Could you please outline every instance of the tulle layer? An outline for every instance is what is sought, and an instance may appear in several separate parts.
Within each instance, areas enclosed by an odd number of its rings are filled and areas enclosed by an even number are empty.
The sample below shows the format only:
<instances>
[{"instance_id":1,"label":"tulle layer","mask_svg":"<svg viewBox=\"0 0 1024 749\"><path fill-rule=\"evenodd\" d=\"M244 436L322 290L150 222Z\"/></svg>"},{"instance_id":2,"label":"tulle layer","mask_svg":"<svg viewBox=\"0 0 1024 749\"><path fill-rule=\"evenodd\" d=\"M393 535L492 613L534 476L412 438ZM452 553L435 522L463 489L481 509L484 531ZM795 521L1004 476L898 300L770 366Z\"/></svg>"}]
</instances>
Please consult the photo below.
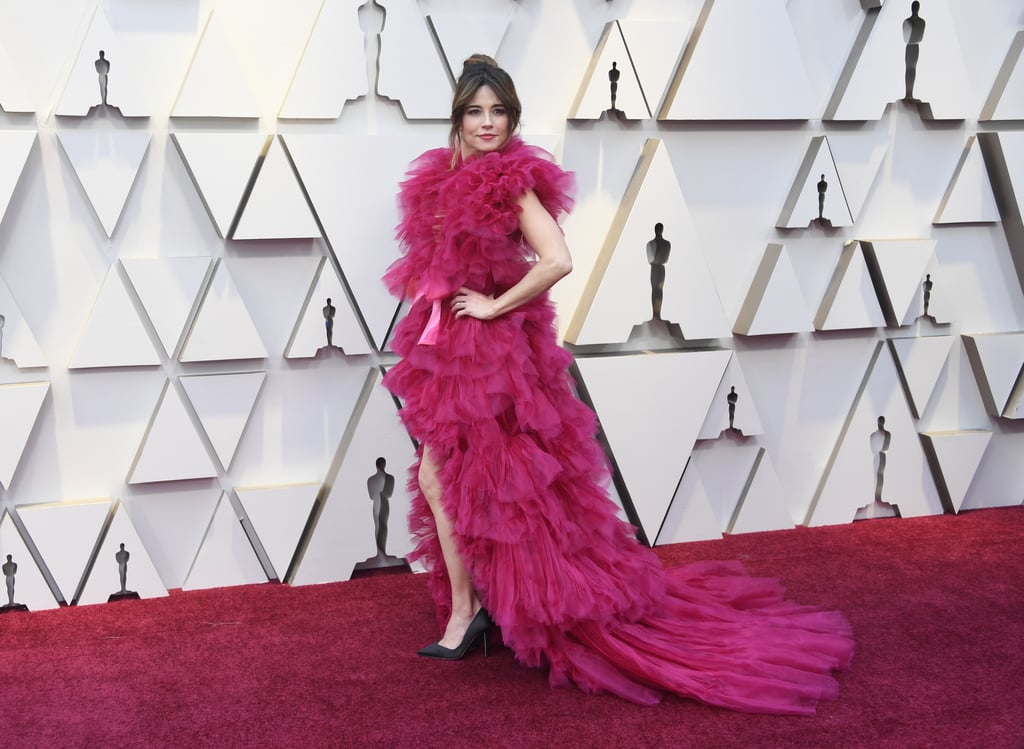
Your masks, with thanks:
<instances>
[{"instance_id":1,"label":"tulle layer","mask_svg":"<svg viewBox=\"0 0 1024 749\"><path fill-rule=\"evenodd\" d=\"M451 169L448 149L428 152L416 162L400 193L404 218L399 230L407 254L389 270L386 281L394 293L414 300L390 344L402 360L387 372L383 383L403 401L401 416L411 435L441 462L442 501L460 554L483 601L519 661L531 666L548 665L552 685L574 684L588 693L609 693L643 704L655 703L665 691L736 710L796 714L812 712L817 701L836 694L831 671L848 665L854 645L843 616L788 603L776 581L747 577L737 565L717 562L664 571L655 553L638 543L607 494L608 468L597 441L595 415L577 399L567 372L572 356L556 343L553 308L544 295L494 321L452 316L446 299L462 285L496 295L516 282L528 269L517 227L516 197L532 188L553 216L570 206L571 177L515 139L505 149ZM425 564L442 628L450 615L451 592L431 510L418 488L418 462L410 469L410 529L417 544L412 556ZM440 314L433 345L420 340L436 305Z\"/></svg>"},{"instance_id":2,"label":"tulle layer","mask_svg":"<svg viewBox=\"0 0 1024 749\"><path fill-rule=\"evenodd\" d=\"M442 461L443 506L453 522L457 544L485 604L519 661L531 666L549 665L552 685L573 684L590 693L609 693L643 704L655 703L665 691L735 710L799 714L813 712L816 701L835 695L837 685L829 672L848 665L853 648L848 625L840 615L787 603L778 582L745 576L738 564L714 563L664 571L653 552L639 544L606 494L607 465L595 439L594 414L575 397L566 373L570 355L554 342L551 305L536 301L497 321L485 322L443 314L437 346L417 345L418 332L430 309L421 300L400 325L393 346L404 358L386 374L385 384L405 402L401 415L411 434ZM409 486L413 501L409 524L418 544L413 556L426 564L442 626L450 612L450 590L431 511L418 489L414 465Z\"/></svg>"},{"instance_id":3,"label":"tulle layer","mask_svg":"<svg viewBox=\"0 0 1024 749\"><path fill-rule=\"evenodd\" d=\"M389 268L383 280L396 296L412 299L421 296L431 300L448 297L464 285L487 294L510 287L524 274L532 251L520 242L518 227L518 199L529 189L555 218L571 209L574 177L553 163L548 154L513 137L501 152L488 153L451 169L451 150L444 148L429 150L414 162L399 192L399 206L403 219L396 232L407 253Z\"/></svg>"}]
</instances>

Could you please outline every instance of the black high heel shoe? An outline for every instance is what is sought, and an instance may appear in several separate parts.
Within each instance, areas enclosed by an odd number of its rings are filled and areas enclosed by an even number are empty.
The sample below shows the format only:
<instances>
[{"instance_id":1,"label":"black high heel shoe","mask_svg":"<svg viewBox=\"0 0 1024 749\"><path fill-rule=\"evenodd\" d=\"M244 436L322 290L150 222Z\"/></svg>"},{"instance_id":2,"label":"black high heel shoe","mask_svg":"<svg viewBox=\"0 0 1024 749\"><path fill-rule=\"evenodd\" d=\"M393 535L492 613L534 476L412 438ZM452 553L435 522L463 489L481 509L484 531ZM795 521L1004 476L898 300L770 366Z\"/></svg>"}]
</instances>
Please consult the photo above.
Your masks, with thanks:
<instances>
[{"instance_id":1,"label":"black high heel shoe","mask_svg":"<svg viewBox=\"0 0 1024 749\"><path fill-rule=\"evenodd\" d=\"M438 643L433 643L419 650L417 654L424 657L449 660L458 660L464 657L469 650L477 643L478 639L482 637L484 656L488 656L488 632L492 624L490 616L482 606L471 621L461 642L456 648L452 649L443 646Z\"/></svg>"}]
</instances>

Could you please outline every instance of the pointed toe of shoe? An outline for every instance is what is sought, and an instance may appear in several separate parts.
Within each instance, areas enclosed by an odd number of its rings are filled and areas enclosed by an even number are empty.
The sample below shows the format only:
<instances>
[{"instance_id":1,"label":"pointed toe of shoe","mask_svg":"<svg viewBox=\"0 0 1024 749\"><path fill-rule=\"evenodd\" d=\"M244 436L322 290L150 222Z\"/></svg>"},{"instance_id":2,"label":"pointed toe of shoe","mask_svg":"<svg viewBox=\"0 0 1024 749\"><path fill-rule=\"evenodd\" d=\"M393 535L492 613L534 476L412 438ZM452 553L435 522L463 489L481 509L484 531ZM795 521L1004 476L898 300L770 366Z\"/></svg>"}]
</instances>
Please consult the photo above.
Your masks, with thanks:
<instances>
[{"instance_id":1,"label":"pointed toe of shoe","mask_svg":"<svg viewBox=\"0 0 1024 749\"><path fill-rule=\"evenodd\" d=\"M442 646L438 643L432 643L417 651L417 655L424 657L439 659L454 660L459 657L454 650L449 649Z\"/></svg>"}]
</instances>

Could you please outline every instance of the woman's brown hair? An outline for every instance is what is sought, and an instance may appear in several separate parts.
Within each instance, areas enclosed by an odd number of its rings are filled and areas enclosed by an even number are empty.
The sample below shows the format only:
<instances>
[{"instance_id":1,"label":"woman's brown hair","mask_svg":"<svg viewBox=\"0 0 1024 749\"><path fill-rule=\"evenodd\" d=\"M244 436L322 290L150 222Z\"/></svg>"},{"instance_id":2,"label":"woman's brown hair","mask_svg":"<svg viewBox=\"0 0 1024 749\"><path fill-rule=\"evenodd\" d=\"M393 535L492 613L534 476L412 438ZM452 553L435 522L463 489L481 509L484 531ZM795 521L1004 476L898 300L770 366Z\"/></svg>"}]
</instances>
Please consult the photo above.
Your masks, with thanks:
<instances>
[{"instance_id":1,"label":"woman's brown hair","mask_svg":"<svg viewBox=\"0 0 1024 749\"><path fill-rule=\"evenodd\" d=\"M522 107L513 82L508 73L500 67L493 58L482 54L474 54L465 60L462 71L455 88L452 104L449 144L455 154L452 158L457 158L457 147L462 119L466 109L478 90L485 85L489 86L506 109L509 119L509 133L513 133L519 127Z\"/></svg>"}]
</instances>

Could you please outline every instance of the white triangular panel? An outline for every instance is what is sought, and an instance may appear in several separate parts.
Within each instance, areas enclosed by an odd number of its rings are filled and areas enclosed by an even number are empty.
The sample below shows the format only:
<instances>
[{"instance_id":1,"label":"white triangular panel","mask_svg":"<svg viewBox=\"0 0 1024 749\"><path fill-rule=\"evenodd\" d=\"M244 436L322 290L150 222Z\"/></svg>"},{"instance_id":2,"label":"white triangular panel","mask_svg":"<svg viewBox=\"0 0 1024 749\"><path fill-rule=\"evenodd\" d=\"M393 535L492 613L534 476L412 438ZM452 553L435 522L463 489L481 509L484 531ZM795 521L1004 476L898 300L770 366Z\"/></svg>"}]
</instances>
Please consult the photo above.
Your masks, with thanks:
<instances>
[{"instance_id":1,"label":"white triangular panel","mask_svg":"<svg viewBox=\"0 0 1024 749\"><path fill-rule=\"evenodd\" d=\"M407 467L415 461L414 447L398 416L394 402L374 371L372 375L373 388L358 421L357 427L313 533L295 574L294 584L308 584L349 579L356 564L375 557L378 553L375 542L374 505L368 483L377 472L376 463L379 457L385 460L384 471L393 480L393 493L390 499L386 553L392 557L403 557L414 549L405 521L411 504L406 485Z\"/></svg>"},{"instance_id":2,"label":"white triangular panel","mask_svg":"<svg viewBox=\"0 0 1024 749\"><path fill-rule=\"evenodd\" d=\"M1002 415L1013 394L1014 387L1020 377L1024 363L1024 332L1007 333L964 335L963 340L972 365L979 389L988 408L993 415Z\"/></svg>"},{"instance_id":3,"label":"white triangular panel","mask_svg":"<svg viewBox=\"0 0 1024 749\"><path fill-rule=\"evenodd\" d=\"M128 483L135 484L151 482L215 477L217 473L185 407L174 388L167 382L128 477Z\"/></svg>"},{"instance_id":4,"label":"white triangular panel","mask_svg":"<svg viewBox=\"0 0 1024 749\"><path fill-rule=\"evenodd\" d=\"M0 222L4 218L12 195L17 185L36 137L36 130L5 130L0 132Z\"/></svg>"},{"instance_id":5,"label":"white triangular panel","mask_svg":"<svg viewBox=\"0 0 1024 749\"><path fill-rule=\"evenodd\" d=\"M1024 30L1018 30L1013 40L979 120L1024 120L1024 61Z\"/></svg>"},{"instance_id":6,"label":"white triangular panel","mask_svg":"<svg viewBox=\"0 0 1024 749\"><path fill-rule=\"evenodd\" d=\"M789 255L783 244L768 244L734 326L734 333L748 336L807 332L813 330L812 318Z\"/></svg>"},{"instance_id":7,"label":"white triangular panel","mask_svg":"<svg viewBox=\"0 0 1024 749\"><path fill-rule=\"evenodd\" d=\"M91 109L102 104L102 95L98 76L99 52L103 51L105 60L109 66L107 76L107 103L125 117L151 116L151 104L149 95L150 83L146 78L146 61L139 59L138 44L132 44L132 34L122 36L112 28L104 8L101 4L96 10L81 45L60 99L54 113L58 115L83 116L89 114Z\"/></svg>"},{"instance_id":8,"label":"white triangular panel","mask_svg":"<svg viewBox=\"0 0 1024 749\"><path fill-rule=\"evenodd\" d=\"M397 200L390 199L367 201L365 195L393 195L411 161L427 148L437 146L436 138L422 135L380 138L372 136L353 137L321 134L306 135L290 134L283 137L356 303L378 347L383 348L385 337L399 305L380 281L390 264L400 257L393 230L399 221ZM357 183L351 182L351 174L361 175Z\"/></svg>"},{"instance_id":9,"label":"white triangular panel","mask_svg":"<svg viewBox=\"0 0 1024 749\"><path fill-rule=\"evenodd\" d=\"M716 0L711 7L699 37L689 41L695 46L692 56L682 70L677 89L658 116L663 120L803 120L815 116L812 90L788 13L785 0L765 0L752 4L744 0ZM745 65L736 64L738 60L745 61Z\"/></svg>"},{"instance_id":10,"label":"white triangular panel","mask_svg":"<svg viewBox=\"0 0 1024 749\"><path fill-rule=\"evenodd\" d=\"M700 440L718 439L729 426L729 395L736 395L733 427L745 436L762 434L764 430L755 404L752 399L750 390L738 358L734 353L731 358L714 397L706 418L698 436Z\"/></svg>"},{"instance_id":11,"label":"white triangular panel","mask_svg":"<svg viewBox=\"0 0 1024 749\"><path fill-rule=\"evenodd\" d=\"M702 351L603 357L578 359L577 364L643 528L649 538L655 537L671 501L690 452L698 436L732 353L728 351Z\"/></svg>"},{"instance_id":12,"label":"white triangular panel","mask_svg":"<svg viewBox=\"0 0 1024 749\"><path fill-rule=\"evenodd\" d=\"M200 290L209 270L211 261L210 257L172 257L168 258L138 259L122 258L121 263L128 277L159 337L165 352L169 357L174 355Z\"/></svg>"},{"instance_id":13,"label":"white triangular panel","mask_svg":"<svg viewBox=\"0 0 1024 749\"><path fill-rule=\"evenodd\" d=\"M358 9L366 0L324 0L283 105L278 116L282 118L331 119L339 117L346 102L368 94L364 46L364 33L359 23Z\"/></svg>"},{"instance_id":14,"label":"white triangular panel","mask_svg":"<svg viewBox=\"0 0 1024 749\"><path fill-rule=\"evenodd\" d=\"M111 265L68 366L72 369L81 368L158 365L161 360L115 265Z\"/></svg>"},{"instance_id":15,"label":"white triangular panel","mask_svg":"<svg viewBox=\"0 0 1024 749\"><path fill-rule=\"evenodd\" d=\"M976 135L971 135L959 163L933 220L937 224L978 223L994 223L1001 219Z\"/></svg>"},{"instance_id":16,"label":"white triangular panel","mask_svg":"<svg viewBox=\"0 0 1024 749\"><path fill-rule=\"evenodd\" d=\"M0 43L0 108L9 113L20 112L35 112L35 105L26 87L17 72L18 68L12 64L9 54L4 45Z\"/></svg>"},{"instance_id":17,"label":"white triangular panel","mask_svg":"<svg viewBox=\"0 0 1024 749\"><path fill-rule=\"evenodd\" d=\"M837 170L827 137L820 136L813 138L776 226L782 228L807 228L812 222L818 220L820 199L822 217L833 228L852 226L854 222L846 200L840 174Z\"/></svg>"},{"instance_id":18,"label":"white triangular panel","mask_svg":"<svg viewBox=\"0 0 1024 749\"><path fill-rule=\"evenodd\" d=\"M222 493L208 527L202 543L182 587L186 590L191 590L268 582L266 574L226 494Z\"/></svg>"},{"instance_id":19,"label":"white triangular panel","mask_svg":"<svg viewBox=\"0 0 1024 749\"><path fill-rule=\"evenodd\" d=\"M155 491L135 494L130 501L130 510L133 523L151 559L159 571L162 582L167 589L181 588L201 544L221 493L219 488L204 487L197 489L186 484L153 485Z\"/></svg>"},{"instance_id":20,"label":"white triangular panel","mask_svg":"<svg viewBox=\"0 0 1024 749\"><path fill-rule=\"evenodd\" d=\"M1008 131L998 133L998 141L1001 147L1017 204L1018 211L1024 216L1024 132Z\"/></svg>"},{"instance_id":21,"label":"white triangular panel","mask_svg":"<svg viewBox=\"0 0 1024 749\"><path fill-rule=\"evenodd\" d=\"M137 592L142 599L168 596L167 591L123 504L118 502L114 510L114 515L77 604L83 605L107 602L110 595L121 591L119 564L116 556L121 550L121 544L128 554L125 585L125 590Z\"/></svg>"},{"instance_id":22,"label":"white triangular panel","mask_svg":"<svg viewBox=\"0 0 1024 749\"><path fill-rule=\"evenodd\" d=\"M250 195L244 206L236 228L231 238L238 240L282 238L304 238L319 237L320 233L305 197L302 193L293 170L278 138L273 138Z\"/></svg>"},{"instance_id":23,"label":"white triangular panel","mask_svg":"<svg viewBox=\"0 0 1024 749\"><path fill-rule=\"evenodd\" d=\"M200 132L177 132L172 135L206 207L221 237L227 237L235 217L239 210L245 190L255 168L260 153L266 145L268 137L257 133Z\"/></svg>"},{"instance_id":24,"label":"white triangular panel","mask_svg":"<svg viewBox=\"0 0 1024 749\"><path fill-rule=\"evenodd\" d=\"M952 336L932 336L895 339L889 339L889 344L896 358L898 371L907 390L913 415L918 419L924 413L956 338Z\"/></svg>"},{"instance_id":25,"label":"white triangular panel","mask_svg":"<svg viewBox=\"0 0 1024 749\"><path fill-rule=\"evenodd\" d=\"M149 130L97 129L82 129L78 130L57 130L57 137L70 162L108 237L112 236L149 144L151 136Z\"/></svg>"},{"instance_id":26,"label":"white triangular panel","mask_svg":"<svg viewBox=\"0 0 1024 749\"><path fill-rule=\"evenodd\" d=\"M17 513L27 532L58 587L64 601L70 604L77 592L108 516L112 503L110 499L62 502L18 506Z\"/></svg>"},{"instance_id":27,"label":"white triangular panel","mask_svg":"<svg viewBox=\"0 0 1024 749\"><path fill-rule=\"evenodd\" d=\"M844 246L829 286L824 295L814 321L816 330L836 330L883 327L885 323L863 254L857 241Z\"/></svg>"},{"instance_id":28,"label":"white triangular panel","mask_svg":"<svg viewBox=\"0 0 1024 749\"><path fill-rule=\"evenodd\" d=\"M1004 418L1011 419L1024 419L1024 369L1022 369L1021 377L1019 377L1016 385L1006 403L1000 415Z\"/></svg>"},{"instance_id":29,"label":"white triangular panel","mask_svg":"<svg viewBox=\"0 0 1024 749\"><path fill-rule=\"evenodd\" d=\"M58 608L59 604L8 512L4 509L0 514L0 564L6 564L8 554L17 566L14 579L14 603L25 605L30 611L34 611ZM8 604L6 587L2 589L3 597L0 601L0 606Z\"/></svg>"},{"instance_id":30,"label":"white triangular panel","mask_svg":"<svg viewBox=\"0 0 1024 749\"><path fill-rule=\"evenodd\" d=\"M428 17L444 53L450 71L456 80L461 73L463 62L473 54L480 53L498 58L498 49L509 25L513 8L512 4L506 4L504 12L480 13L477 8L465 9L458 13L430 13Z\"/></svg>"},{"instance_id":31,"label":"white triangular panel","mask_svg":"<svg viewBox=\"0 0 1024 749\"><path fill-rule=\"evenodd\" d=\"M784 491L773 464L766 451L762 451L752 470L754 475L748 477L748 485L741 497L727 531L732 534L789 529L793 528L795 524L783 501Z\"/></svg>"},{"instance_id":32,"label":"white triangular panel","mask_svg":"<svg viewBox=\"0 0 1024 749\"><path fill-rule=\"evenodd\" d=\"M662 523L656 541L653 545L663 545L721 538L721 530L698 472L687 469L681 480Z\"/></svg>"},{"instance_id":33,"label":"white triangular panel","mask_svg":"<svg viewBox=\"0 0 1024 749\"><path fill-rule=\"evenodd\" d=\"M0 276L0 358L13 360L18 367L23 368L47 366L47 361L30 329L25 321L15 300L2 276Z\"/></svg>"},{"instance_id":34,"label":"white triangular panel","mask_svg":"<svg viewBox=\"0 0 1024 749\"><path fill-rule=\"evenodd\" d=\"M862 50L851 50L851 60L856 59L856 66L842 91L835 93L823 119L864 121L880 119L888 103L902 100L906 93L906 43L904 37L904 22L910 15L910 3L891 2L882 6ZM964 119L971 93L954 19L945 0L929 0L921 5L920 16L926 23L926 29L920 45L913 96L929 105L925 112L933 119Z\"/></svg>"},{"instance_id":35,"label":"white triangular panel","mask_svg":"<svg viewBox=\"0 0 1024 749\"><path fill-rule=\"evenodd\" d=\"M900 385L893 357L879 354L883 342L878 342L862 389L841 432L807 514L806 524L815 526L853 522L858 509L874 503L879 462L878 417L885 417L884 429L890 433L890 443L886 456L881 497L882 502L896 505L904 518L942 513L942 503L931 475L912 416Z\"/></svg>"},{"instance_id":36,"label":"white triangular panel","mask_svg":"<svg viewBox=\"0 0 1024 749\"><path fill-rule=\"evenodd\" d=\"M678 66L692 28L690 22L663 18L652 20L644 20L624 18L618 22L652 116L658 112L666 94L669 85Z\"/></svg>"},{"instance_id":37,"label":"white triangular panel","mask_svg":"<svg viewBox=\"0 0 1024 749\"><path fill-rule=\"evenodd\" d=\"M829 145L842 185L848 208L854 221L858 219L872 187L877 177L889 147L889 133L883 129L854 134L833 133L829 135Z\"/></svg>"},{"instance_id":38,"label":"white triangular panel","mask_svg":"<svg viewBox=\"0 0 1024 749\"><path fill-rule=\"evenodd\" d=\"M678 324L686 339L703 339L731 337L731 330L704 255L700 239L662 140L650 139L645 145L637 169L632 178L588 283L588 288L565 337L574 344L626 342L634 328L653 318L651 268L646 256L646 246L655 239L655 225L663 224L663 238L671 243L669 258L666 264L661 319L666 322Z\"/></svg>"},{"instance_id":39,"label":"white triangular panel","mask_svg":"<svg viewBox=\"0 0 1024 749\"><path fill-rule=\"evenodd\" d=\"M370 349L333 264L328 258L321 258L316 274L315 285L296 324L285 353L285 358L306 358L315 357L318 351L327 345L325 308L328 300L335 309L331 345L341 348L348 355L370 353Z\"/></svg>"},{"instance_id":40,"label":"white triangular panel","mask_svg":"<svg viewBox=\"0 0 1024 749\"><path fill-rule=\"evenodd\" d=\"M948 431L922 432L922 439L931 446L934 455L954 511L960 512L964 499L992 437L992 432L985 430L957 430Z\"/></svg>"},{"instance_id":41,"label":"white triangular panel","mask_svg":"<svg viewBox=\"0 0 1024 749\"><path fill-rule=\"evenodd\" d=\"M0 385L0 412L3 416L3 428L0 432L0 482L5 488L9 488L39 414L41 407L49 388L48 381Z\"/></svg>"},{"instance_id":42,"label":"white triangular panel","mask_svg":"<svg viewBox=\"0 0 1024 749\"><path fill-rule=\"evenodd\" d=\"M726 532L743 493L746 483L763 448L753 443L742 443L730 440L698 442L692 453L686 471L695 470L700 478L720 532Z\"/></svg>"},{"instance_id":43,"label":"white triangular panel","mask_svg":"<svg viewBox=\"0 0 1024 749\"><path fill-rule=\"evenodd\" d=\"M266 378L266 372L245 372L241 373L181 376L180 381L225 470L229 468L260 391Z\"/></svg>"},{"instance_id":44,"label":"white triangular panel","mask_svg":"<svg viewBox=\"0 0 1024 749\"><path fill-rule=\"evenodd\" d=\"M321 484L317 483L306 483L268 487L240 487L235 489L239 500L274 569L277 579L283 580L287 572L308 519Z\"/></svg>"},{"instance_id":45,"label":"white triangular panel","mask_svg":"<svg viewBox=\"0 0 1024 749\"><path fill-rule=\"evenodd\" d=\"M223 260L217 265L196 318L193 323L179 358L181 362L266 358L267 351L226 264Z\"/></svg>"},{"instance_id":46,"label":"white triangular panel","mask_svg":"<svg viewBox=\"0 0 1024 749\"><path fill-rule=\"evenodd\" d=\"M236 117L240 118L259 117L261 113L246 76L232 47L218 14L214 11L210 15L190 65L188 73L172 111L172 117Z\"/></svg>"},{"instance_id":47,"label":"white triangular panel","mask_svg":"<svg viewBox=\"0 0 1024 749\"><path fill-rule=\"evenodd\" d=\"M870 242L870 247L883 279L884 290L895 316L895 320L902 325L910 324L918 315L919 311L912 305L919 297L928 267L934 256L937 240L883 240Z\"/></svg>"},{"instance_id":48,"label":"white triangular panel","mask_svg":"<svg viewBox=\"0 0 1024 749\"><path fill-rule=\"evenodd\" d=\"M614 106L624 119L634 120L651 118L651 113L620 28L618 21L611 21L606 26L582 81L577 97L568 115L569 119L599 119L603 113L612 108L611 93L611 79L613 68L618 74Z\"/></svg>"},{"instance_id":49,"label":"white triangular panel","mask_svg":"<svg viewBox=\"0 0 1024 749\"><path fill-rule=\"evenodd\" d=\"M380 51L378 85L378 94L399 102L407 119L448 119L450 115L451 86L442 60L425 18L416 0L388 0L383 31L380 35Z\"/></svg>"}]
</instances>

